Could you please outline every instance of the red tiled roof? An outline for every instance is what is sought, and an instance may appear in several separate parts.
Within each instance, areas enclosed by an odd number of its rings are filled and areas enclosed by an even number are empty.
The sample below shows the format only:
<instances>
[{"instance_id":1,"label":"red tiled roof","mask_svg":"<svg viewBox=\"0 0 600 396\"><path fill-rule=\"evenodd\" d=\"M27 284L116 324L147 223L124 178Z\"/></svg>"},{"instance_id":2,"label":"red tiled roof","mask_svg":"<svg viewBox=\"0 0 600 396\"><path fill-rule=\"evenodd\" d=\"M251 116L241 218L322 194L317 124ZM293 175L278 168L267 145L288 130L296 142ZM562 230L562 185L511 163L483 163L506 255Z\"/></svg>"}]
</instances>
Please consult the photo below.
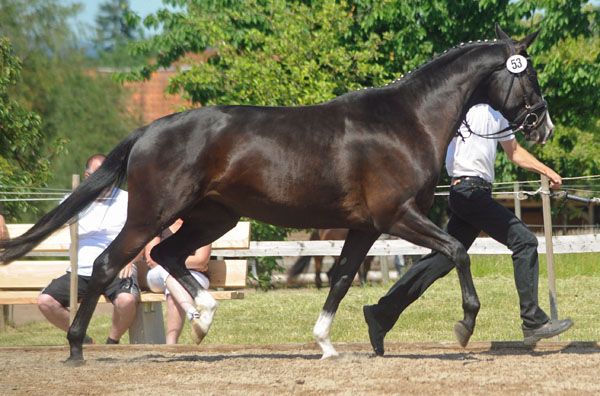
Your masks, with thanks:
<instances>
[{"instance_id":1,"label":"red tiled roof","mask_svg":"<svg viewBox=\"0 0 600 396\"><path fill-rule=\"evenodd\" d=\"M160 70L152 74L150 80L139 82L129 82L125 84L131 93L131 105L134 112L140 112L144 123L148 123L154 120L181 110L181 106L190 106L192 103L178 95L171 95L166 93L166 89L170 78L175 76L176 72L169 70Z\"/></svg>"}]
</instances>

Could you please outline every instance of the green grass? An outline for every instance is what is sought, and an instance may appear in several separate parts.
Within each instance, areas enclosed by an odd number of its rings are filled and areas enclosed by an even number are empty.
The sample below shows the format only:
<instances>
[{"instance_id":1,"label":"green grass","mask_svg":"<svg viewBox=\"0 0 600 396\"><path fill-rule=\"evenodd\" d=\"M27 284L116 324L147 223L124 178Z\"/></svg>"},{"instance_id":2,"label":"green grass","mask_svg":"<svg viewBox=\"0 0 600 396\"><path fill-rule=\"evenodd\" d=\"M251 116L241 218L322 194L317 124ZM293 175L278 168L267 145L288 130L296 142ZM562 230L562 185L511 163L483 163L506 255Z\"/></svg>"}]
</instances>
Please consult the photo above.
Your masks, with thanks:
<instances>
[{"instance_id":1,"label":"green grass","mask_svg":"<svg viewBox=\"0 0 600 396\"><path fill-rule=\"evenodd\" d=\"M600 254L596 253L582 253L578 254L558 254L554 255L555 274L557 279L564 279L579 276L600 276ZM509 255L474 255L472 258L472 272L474 277L480 277L501 275L512 276L513 272L512 260ZM539 255L540 267L540 276L547 276L546 254Z\"/></svg>"},{"instance_id":2,"label":"green grass","mask_svg":"<svg viewBox=\"0 0 600 396\"><path fill-rule=\"evenodd\" d=\"M266 292L248 292L243 300L221 301L211 331L204 342L210 344L247 344L302 343L313 341L312 330L329 290L303 289L282 289ZM508 256L474 256L472 266L475 285L482 304L473 340L486 341L522 340L517 293L512 275L512 264ZM572 317L576 325L560 338L564 341L600 341L600 327L598 323L600 292L600 255L596 254L555 255L557 278L556 285L559 317ZM438 281L416 302L405 311L395 327L386 337L386 341L454 341L452 328L455 321L462 318L460 291L456 272L452 271L448 276ZM368 342L367 329L363 320L362 305L376 303L391 285L353 286L340 305L332 330L332 341L337 342ZM45 321L26 324L15 329L11 328L0 334L0 345L63 345L67 343L64 334ZM101 342L106 339L110 326L110 315L95 315L87 333ZM545 258L541 257L539 289L540 305L549 314L548 285ZM180 337L180 343L193 344L188 324ZM129 342L126 334L122 343Z\"/></svg>"}]
</instances>

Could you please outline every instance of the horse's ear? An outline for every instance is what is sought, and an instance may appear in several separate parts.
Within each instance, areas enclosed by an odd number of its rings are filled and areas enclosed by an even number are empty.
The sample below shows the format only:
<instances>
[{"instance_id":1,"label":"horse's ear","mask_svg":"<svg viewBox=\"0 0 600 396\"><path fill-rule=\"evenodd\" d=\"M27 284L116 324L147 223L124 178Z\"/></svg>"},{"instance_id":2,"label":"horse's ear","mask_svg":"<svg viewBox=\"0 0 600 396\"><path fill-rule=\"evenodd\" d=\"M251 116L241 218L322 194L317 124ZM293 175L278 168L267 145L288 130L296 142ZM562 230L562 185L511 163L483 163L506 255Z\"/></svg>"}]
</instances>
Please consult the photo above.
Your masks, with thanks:
<instances>
[{"instance_id":1,"label":"horse's ear","mask_svg":"<svg viewBox=\"0 0 600 396\"><path fill-rule=\"evenodd\" d=\"M533 33L522 39L519 43L521 45L525 48L528 48L538 35L540 33L541 29L538 29L537 31Z\"/></svg>"},{"instance_id":2,"label":"horse's ear","mask_svg":"<svg viewBox=\"0 0 600 396\"><path fill-rule=\"evenodd\" d=\"M496 23L495 26L496 34L498 39L510 41L511 40L508 36L500 27L498 23Z\"/></svg>"}]
</instances>

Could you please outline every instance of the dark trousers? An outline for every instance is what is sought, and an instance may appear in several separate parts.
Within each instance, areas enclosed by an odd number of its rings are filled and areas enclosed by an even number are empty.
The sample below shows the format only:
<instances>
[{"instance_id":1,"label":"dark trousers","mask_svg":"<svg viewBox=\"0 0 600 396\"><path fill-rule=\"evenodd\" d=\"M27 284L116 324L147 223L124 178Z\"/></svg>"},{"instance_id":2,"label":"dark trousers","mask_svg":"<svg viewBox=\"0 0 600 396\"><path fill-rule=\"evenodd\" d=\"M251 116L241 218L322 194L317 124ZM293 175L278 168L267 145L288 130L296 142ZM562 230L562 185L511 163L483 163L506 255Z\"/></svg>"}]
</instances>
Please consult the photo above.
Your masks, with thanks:
<instances>
[{"instance_id":1,"label":"dark trousers","mask_svg":"<svg viewBox=\"0 0 600 396\"><path fill-rule=\"evenodd\" d=\"M537 249L537 238L514 214L492 198L490 188L474 181L464 181L451 188L449 199L450 208L452 213L447 228L447 232L461 242L467 251L481 231L508 247L512 252L515 282L520 302L520 310L524 328L536 328L546 323L549 319L545 312L538 306L538 285L539 267ZM449 273L456 265L440 253L431 253L414 264L392 287L385 296L380 299L375 309L376 316L384 327L389 331L394 325L400 314L428 288L433 282Z\"/></svg>"}]
</instances>

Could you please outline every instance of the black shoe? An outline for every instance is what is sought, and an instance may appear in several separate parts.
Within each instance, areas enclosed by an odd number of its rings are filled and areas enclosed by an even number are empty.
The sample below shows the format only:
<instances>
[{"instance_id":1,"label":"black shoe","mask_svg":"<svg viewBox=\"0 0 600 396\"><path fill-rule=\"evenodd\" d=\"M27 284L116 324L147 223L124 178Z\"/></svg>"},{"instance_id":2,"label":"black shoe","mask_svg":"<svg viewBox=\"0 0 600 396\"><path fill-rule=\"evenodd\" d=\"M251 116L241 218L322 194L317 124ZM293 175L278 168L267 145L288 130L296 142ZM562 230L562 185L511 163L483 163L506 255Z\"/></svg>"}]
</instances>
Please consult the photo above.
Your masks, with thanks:
<instances>
[{"instance_id":1,"label":"black shoe","mask_svg":"<svg viewBox=\"0 0 600 396\"><path fill-rule=\"evenodd\" d=\"M119 344L119 340L115 340L109 337L108 336L106 343L107 344Z\"/></svg>"},{"instance_id":2,"label":"black shoe","mask_svg":"<svg viewBox=\"0 0 600 396\"><path fill-rule=\"evenodd\" d=\"M363 311L366 323L367 322L370 341L374 351L377 356L384 356L384 345L383 341L385 336L387 332L375 318L374 309L375 306L371 305L363 306Z\"/></svg>"},{"instance_id":3,"label":"black shoe","mask_svg":"<svg viewBox=\"0 0 600 396\"><path fill-rule=\"evenodd\" d=\"M551 320L537 329L523 329L524 339L524 345L535 345L540 339L545 338L550 338L555 336L571 328L574 324L571 319L564 319L560 320Z\"/></svg>"}]
</instances>

